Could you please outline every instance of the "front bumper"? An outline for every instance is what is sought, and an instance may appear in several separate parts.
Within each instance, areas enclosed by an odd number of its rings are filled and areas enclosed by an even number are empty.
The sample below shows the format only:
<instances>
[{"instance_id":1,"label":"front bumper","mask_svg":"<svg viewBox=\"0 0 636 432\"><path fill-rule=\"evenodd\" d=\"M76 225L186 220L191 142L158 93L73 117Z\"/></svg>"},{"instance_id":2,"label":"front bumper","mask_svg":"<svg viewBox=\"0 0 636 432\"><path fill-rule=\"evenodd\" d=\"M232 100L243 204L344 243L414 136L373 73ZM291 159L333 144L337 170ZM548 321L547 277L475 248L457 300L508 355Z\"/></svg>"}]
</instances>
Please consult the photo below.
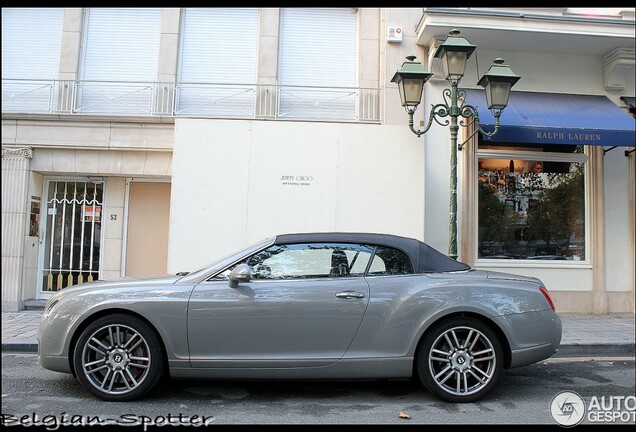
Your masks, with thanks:
<instances>
[{"instance_id":1,"label":"front bumper","mask_svg":"<svg viewBox=\"0 0 636 432\"><path fill-rule=\"evenodd\" d=\"M38 352L40 365L46 369L64 373L72 373L70 349L71 337L77 327L82 316L81 314L52 314L43 316L39 323L37 336L38 342Z\"/></svg>"}]
</instances>

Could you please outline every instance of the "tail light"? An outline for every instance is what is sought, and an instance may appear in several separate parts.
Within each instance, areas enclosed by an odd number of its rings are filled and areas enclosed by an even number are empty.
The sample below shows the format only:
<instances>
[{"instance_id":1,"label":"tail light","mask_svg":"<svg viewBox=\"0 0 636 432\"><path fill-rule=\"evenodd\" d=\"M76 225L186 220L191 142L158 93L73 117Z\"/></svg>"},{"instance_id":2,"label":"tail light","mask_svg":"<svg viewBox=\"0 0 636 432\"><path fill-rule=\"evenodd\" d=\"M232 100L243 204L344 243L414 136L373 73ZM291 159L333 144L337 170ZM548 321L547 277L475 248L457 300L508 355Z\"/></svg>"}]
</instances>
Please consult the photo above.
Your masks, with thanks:
<instances>
[{"instance_id":1,"label":"tail light","mask_svg":"<svg viewBox=\"0 0 636 432\"><path fill-rule=\"evenodd\" d=\"M540 286L539 288L542 294L543 294L552 310L555 311L555 307L553 302L547 290L544 286Z\"/></svg>"}]
</instances>

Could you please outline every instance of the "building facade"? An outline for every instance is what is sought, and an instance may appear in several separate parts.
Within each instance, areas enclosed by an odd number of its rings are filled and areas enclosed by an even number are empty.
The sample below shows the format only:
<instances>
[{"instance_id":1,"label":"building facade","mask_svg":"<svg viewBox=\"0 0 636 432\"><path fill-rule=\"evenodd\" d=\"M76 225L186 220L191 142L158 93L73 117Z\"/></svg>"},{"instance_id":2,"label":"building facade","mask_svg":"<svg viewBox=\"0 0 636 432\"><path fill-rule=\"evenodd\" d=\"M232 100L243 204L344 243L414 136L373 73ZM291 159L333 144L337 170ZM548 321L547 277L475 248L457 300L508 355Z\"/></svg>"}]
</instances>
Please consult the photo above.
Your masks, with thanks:
<instances>
[{"instance_id":1,"label":"building facade","mask_svg":"<svg viewBox=\"0 0 636 432\"><path fill-rule=\"evenodd\" d=\"M501 117L501 130L490 139L470 125L460 130L458 168L459 260L479 268L539 276L547 284L559 312L601 313L634 311L634 216L636 157L634 151L634 66L635 9L590 12L563 8L333 8L2 8L2 310L21 310L27 300L48 298L54 291L88 281L165 275L194 270L246 244L274 234L307 231L368 231L417 237L442 251L448 251L450 151L449 127L436 124L421 138L411 133L392 76L408 55L415 55L434 75L425 87L423 101L416 113L416 127L427 125L430 106L441 102L447 85L434 52L454 27L476 46L461 82L465 102L477 106L484 129L493 128L476 82L495 58L503 58L520 77Z\"/></svg>"}]
</instances>

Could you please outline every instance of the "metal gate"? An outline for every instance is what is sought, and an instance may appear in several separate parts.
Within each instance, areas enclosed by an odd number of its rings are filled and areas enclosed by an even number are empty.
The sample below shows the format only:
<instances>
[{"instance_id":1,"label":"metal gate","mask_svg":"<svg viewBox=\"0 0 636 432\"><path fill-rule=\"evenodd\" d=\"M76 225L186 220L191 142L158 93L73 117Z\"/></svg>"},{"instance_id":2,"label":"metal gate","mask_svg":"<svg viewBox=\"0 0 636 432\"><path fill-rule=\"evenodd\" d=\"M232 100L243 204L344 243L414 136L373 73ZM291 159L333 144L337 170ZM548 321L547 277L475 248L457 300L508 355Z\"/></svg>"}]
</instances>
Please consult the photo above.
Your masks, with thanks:
<instances>
[{"instance_id":1,"label":"metal gate","mask_svg":"<svg viewBox=\"0 0 636 432\"><path fill-rule=\"evenodd\" d=\"M41 279L41 289L42 293L57 291L64 288L82 283L99 279L100 248L103 192L103 182L79 181L60 181L50 180L48 184L45 211L46 223L44 233L44 242Z\"/></svg>"}]
</instances>

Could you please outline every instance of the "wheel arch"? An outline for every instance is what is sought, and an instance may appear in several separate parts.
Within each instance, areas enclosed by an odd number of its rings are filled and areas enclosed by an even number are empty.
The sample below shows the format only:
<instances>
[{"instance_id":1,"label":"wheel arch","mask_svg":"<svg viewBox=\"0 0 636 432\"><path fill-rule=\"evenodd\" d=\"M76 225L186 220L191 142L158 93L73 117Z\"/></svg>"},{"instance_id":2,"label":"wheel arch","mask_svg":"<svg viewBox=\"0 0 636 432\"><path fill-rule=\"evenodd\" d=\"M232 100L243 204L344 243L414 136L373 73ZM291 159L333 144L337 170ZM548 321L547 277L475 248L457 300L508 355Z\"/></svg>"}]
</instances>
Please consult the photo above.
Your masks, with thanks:
<instances>
[{"instance_id":1,"label":"wheel arch","mask_svg":"<svg viewBox=\"0 0 636 432\"><path fill-rule=\"evenodd\" d=\"M420 348L422 341L435 325L439 323L450 319L466 317L476 319L489 327L497 336L502 347L504 355L504 369L510 368L511 360L511 348L508 340L503 330L493 320L482 314L476 312L464 311L457 311L441 316L430 322L418 338L413 359L412 370L413 376L416 376L417 366L417 352Z\"/></svg>"},{"instance_id":2,"label":"wheel arch","mask_svg":"<svg viewBox=\"0 0 636 432\"><path fill-rule=\"evenodd\" d=\"M132 316L144 322L155 334L160 342L160 346L163 358L164 369L162 372L165 376L169 376L168 358L164 340L154 324L141 314L131 310L123 308L114 308L110 309L103 309L85 317L75 330L69 343L68 356L68 360L71 371L75 378L77 375L74 366L73 355L79 339L83 332L92 322L105 316L117 314L124 314Z\"/></svg>"}]
</instances>

